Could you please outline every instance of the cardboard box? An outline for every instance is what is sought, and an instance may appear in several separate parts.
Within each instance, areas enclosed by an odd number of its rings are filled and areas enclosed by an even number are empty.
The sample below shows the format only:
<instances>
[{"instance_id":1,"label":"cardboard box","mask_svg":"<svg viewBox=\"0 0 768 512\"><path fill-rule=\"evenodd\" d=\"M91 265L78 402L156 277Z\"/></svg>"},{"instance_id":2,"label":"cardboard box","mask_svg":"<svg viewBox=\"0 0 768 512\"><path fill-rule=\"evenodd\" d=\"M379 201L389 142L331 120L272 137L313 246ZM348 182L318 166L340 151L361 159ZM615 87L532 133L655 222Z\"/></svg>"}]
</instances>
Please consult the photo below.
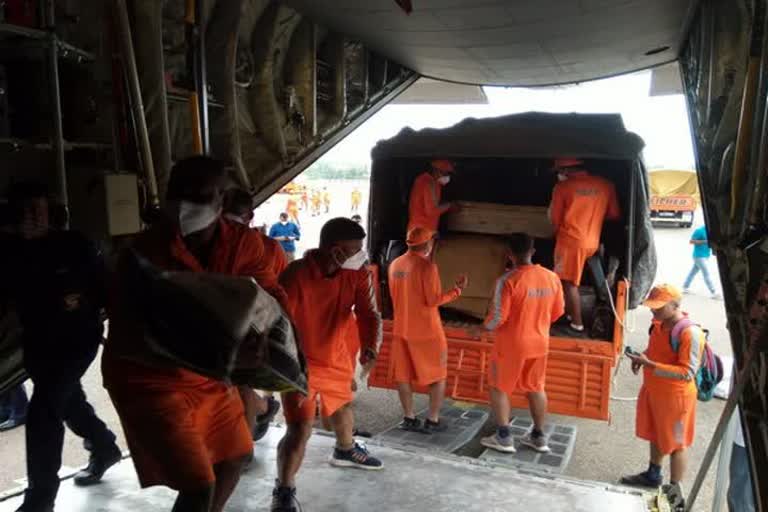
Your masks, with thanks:
<instances>
[{"instance_id":1,"label":"cardboard box","mask_svg":"<svg viewBox=\"0 0 768 512\"><path fill-rule=\"evenodd\" d=\"M504 273L506 266L506 243L500 237L484 235L448 235L438 241L435 254L435 262L438 267L444 291L454 286L457 277L462 274L468 274L469 284L460 298L445 306L480 319L484 318L494 291L496 280Z\"/></svg>"},{"instance_id":2,"label":"cardboard box","mask_svg":"<svg viewBox=\"0 0 768 512\"><path fill-rule=\"evenodd\" d=\"M444 215L445 228L452 232L475 233L502 235L507 235L518 232L523 232L535 238L553 238L553 229L547 214L547 207L531 206L518 206L478 202L458 201L461 210Z\"/></svg>"}]
</instances>

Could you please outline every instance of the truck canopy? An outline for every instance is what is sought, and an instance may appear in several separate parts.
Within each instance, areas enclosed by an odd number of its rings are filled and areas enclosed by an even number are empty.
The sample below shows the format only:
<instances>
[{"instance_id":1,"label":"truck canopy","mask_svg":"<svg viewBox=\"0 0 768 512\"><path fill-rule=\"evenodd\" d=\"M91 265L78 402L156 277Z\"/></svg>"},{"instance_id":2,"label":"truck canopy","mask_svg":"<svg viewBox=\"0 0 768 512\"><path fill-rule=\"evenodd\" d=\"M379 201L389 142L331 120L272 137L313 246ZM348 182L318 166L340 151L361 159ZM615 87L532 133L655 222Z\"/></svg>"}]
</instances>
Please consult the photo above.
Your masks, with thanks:
<instances>
[{"instance_id":1,"label":"truck canopy","mask_svg":"<svg viewBox=\"0 0 768 512\"><path fill-rule=\"evenodd\" d=\"M612 180L616 185L622 208L627 216L627 230L618 236L626 242L631 235L630 253L620 255L628 267L624 273L631 281L629 307L634 308L641 302L652 284L656 271L656 256L648 210L648 178L641 156L644 142L637 134L627 131L619 114L557 114L531 112L491 118L479 119L468 118L450 128L414 130L407 127L393 138L379 142L372 151L371 206L371 220L369 244L372 254L376 254L389 240L401 239L407 220L407 203L410 184L417 174L424 171L432 158L450 158L458 161L461 175L471 174L473 179L461 181L461 189L466 194L473 195L473 187L492 181L499 183L498 173L515 174L512 178L504 177L503 183L528 184L528 186L501 187L493 198L488 198L488 190L483 190L481 200L479 188L473 199L512 204L546 204L551 194L551 184L543 175L549 172L549 160L564 156L585 159L585 168Z\"/></svg>"},{"instance_id":2,"label":"truck canopy","mask_svg":"<svg viewBox=\"0 0 768 512\"><path fill-rule=\"evenodd\" d=\"M659 169L659 170L649 170L650 186L650 192L652 196L668 197L673 196L689 196L693 197L697 208L700 203L700 197L696 172L692 170L679 170Z\"/></svg>"}]
</instances>

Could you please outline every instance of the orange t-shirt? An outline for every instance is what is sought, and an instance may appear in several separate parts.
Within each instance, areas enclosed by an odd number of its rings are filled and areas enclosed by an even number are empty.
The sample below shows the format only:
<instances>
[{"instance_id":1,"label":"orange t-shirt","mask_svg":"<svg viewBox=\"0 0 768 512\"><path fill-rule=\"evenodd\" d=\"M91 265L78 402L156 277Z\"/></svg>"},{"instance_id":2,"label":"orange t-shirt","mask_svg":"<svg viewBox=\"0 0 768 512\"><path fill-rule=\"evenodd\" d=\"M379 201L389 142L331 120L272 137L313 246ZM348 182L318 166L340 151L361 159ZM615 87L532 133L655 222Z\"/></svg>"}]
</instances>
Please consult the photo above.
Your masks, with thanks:
<instances>
[{"instance_id":1,"label":"orange t-shirt","mask_svg":"<svg viewBox=\"0 0 768 512\"><path fill-rule=\"evenodd\" d=\"M443 293L437 266L421 255L409 251L391 262L388 273L390 294L394 309L394 318L393 335L414 342L444 340L445 336L437 307L459 298L460 292L457 287Z\"/></svg>"},{"instance_id":2,"label":"orange t-shirt","mask_svg":"<svg viewBox=\"0 0 768 512\"><path fill-rule=\"evenodd\" d=\"M351 200L353 204L357 204L361 202L362 196L362 195L360 191L353 191L351 194Z\"/></svg>"},{"instance_id":3,"label":"orange t-shirt","mask_svg":"<svg viewBox=\"0 0 768 512\"><path fill-rule=\"evenodd\" d=\"M548 354L550 326L564 313L564 302L561 282L557 275L539 265L524 265L506 273L497 280L493 297L485 323L485 329L496 331L494 350L501 357L515 356L522 359L540 357Z\"/></svg>"},{"instance_id":4,"label":"orange t-shirt","mask_svg":"<svg viewBox=\"0 0 768 512\"><path fill-rule=\"evenodd\" d=\"M661 322L653 321L648 346L645 353L649 359L658 364L654 369L645 366L643 384L650 389L665 393L675 390L684 390L696 393L696 381L695 377L701 363L705 340L704 333L698 325L692 325L682 330L679 336L679 345L678 350L674 351L670 340L671 330L664 327Z\"/></svg>"},{"instance_id":5,"label":"orange t-shirt","mask_svg":"<svg viewBox=\"0 0 768 512\"><path fill-rule=\"evenodd\" d=\"M326 276L317 262L317 251L308 251L303 258L291 263L281 275L280 280L288 296L287 310L293 320L309 370L310 387L318 388L314 383L320 380L345 381L347 385L355 370L350 363L349 348L346 336L354 309L362 350L369 348L378 349L382 338L382 320L377 305L372 275L365 267L355 271L342 269L332 276Z\"/></svg>"},{"instance_id":6,"label":"orange t-shirt","mask_svg":"<svg viewBox=\"0 0 768 512\"><path fill-rule=\"evenodd\" d=\"M433 176L426 172L417 177L412 187L409 200L409 218L408 229L409 231L415 227L421 227L430 231L436 232L438 228L440 217L446 210L440 204L442 193L442 186L437 182Z\"/></svg>"},{"instance_id":7,"label":"orange t-shirt","mask_svg":"<svg viewBox=\"0 0 768 512\"><path fill-rule=\"evenodd\" d=\"M556 237L559 242L564 241L572 246L587 249L595 249L599 247L602 228L605 219L616 220L621 216L614 185L610 181L598 176L591 175L586 172L574 172L569 174L568 179L557 184L553 191L550 214Z\"/></svg>"},{"instance_id":8,"label":"orange t-shirt","mask_svg":"<svg viewBox=\"0 0 768 512\"><path fill-rule=\"evenodd\" d=\"M139 235L132 248L161 270L178 271L209 272L228 275L252 277L268 292L282 304L286 305L286 296L272 269L272 262L266 253L261 234L241 224L221 219L207 267L203 266L187 248L180 234L159 225ZM106 343L102 363L105 387L120 386L130 386L136 383L174 389L181 386L190 387L203 384L211 380L192 371L175 366L154 355L142 341L144 334L139 322L129 316L133 313L118 305L121 299L119 279L121 275L115 275L109 303L110 322L109 337Z\"/></svg>"}]
</instances>

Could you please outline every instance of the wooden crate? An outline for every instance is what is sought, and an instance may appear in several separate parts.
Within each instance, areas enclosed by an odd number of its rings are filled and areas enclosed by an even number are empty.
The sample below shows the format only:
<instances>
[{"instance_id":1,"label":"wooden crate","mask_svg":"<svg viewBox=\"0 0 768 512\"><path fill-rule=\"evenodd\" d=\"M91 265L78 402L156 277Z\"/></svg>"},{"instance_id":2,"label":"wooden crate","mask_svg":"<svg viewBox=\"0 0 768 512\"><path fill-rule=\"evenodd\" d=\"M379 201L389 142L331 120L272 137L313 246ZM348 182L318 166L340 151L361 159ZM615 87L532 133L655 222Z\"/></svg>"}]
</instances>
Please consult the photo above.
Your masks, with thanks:
<instances>
[{"instance_id":1,"label":"wooden crate","mask_svg":"<svg viewBox=\"0 0 768 512\"><path fill-rule=\"evenodd\" d=\"M505 271L507 248L505 242L497 237L485 235L460 235L450 234L439 240L436 248L434 261L438 265L443 291L452 288L459 274L468 274L469 284L460 297L446 306L479 319L484 318L494 291L495 282Z\"/></svg>"},{"instance_id":2,"label":"wooden crate","mask_svg":"<svg viewBox=\"0 0 768 512\"><path fill-rule=\"evenodd\" d=\"M450 231L456 232L507 235L518 232L524 232L535 238L553 238L553 229L547 214L547 207L529 206L518 206L489 203L460 201L456 203L460 207L459 211L450 213L444 216L445 227Z\"/></svg>"}]
</instances>

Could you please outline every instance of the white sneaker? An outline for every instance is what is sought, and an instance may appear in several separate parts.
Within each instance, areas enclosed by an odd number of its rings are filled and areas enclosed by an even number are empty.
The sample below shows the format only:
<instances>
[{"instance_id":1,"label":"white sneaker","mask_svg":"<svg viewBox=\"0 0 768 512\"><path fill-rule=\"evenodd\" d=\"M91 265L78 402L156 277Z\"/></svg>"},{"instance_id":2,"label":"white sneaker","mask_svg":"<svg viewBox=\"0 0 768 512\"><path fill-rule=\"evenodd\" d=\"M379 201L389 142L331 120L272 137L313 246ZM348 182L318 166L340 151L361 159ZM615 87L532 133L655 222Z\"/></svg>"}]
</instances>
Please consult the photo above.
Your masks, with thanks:
<instances>
[{"instance_id":1,"label":"white sneaker","mask_svg":"<svg viewBox=\"0 0 768 512\"><path fill-rule=\"evenodd\" d=\"M544 435L538 437L534 437L531 432L530 432L520 439L521 444L529 447L540 453L549 453L551 450L547 442L547 437Z\"/></svg>"},{"instance_id":2,"label":"white sneaker","mask_svg":"<svg viewBox=\"0 0 768 512\"><path fill-rule=\"evenodd\" d=\"M719 300L723 297L718 293L716 292L711 294L711 298L714 300Z\"/></svg>"},{"instance_id":3,"label":"white sneaker","mask_svg":"<svg viewBox=\"0 0 768 512\"><path fill-rule=\"evenodd\" d=\"M684 288L682 291L683 294L687 294L686 295L691 293L691 292L688 288Z\"/></svg>"},{"instance_id":4,"label":"white sneaker","mask_svg":"<svg viewBox=\"0 0 768 512\"><path fill-rule=\"evenodd\" d=\"M495 433L481 439L481 445L491 449L505 453L516 453L516 450L514 446L514 441L511 435L505 438L501 438Z\"/></svg>"}]
</instances>

